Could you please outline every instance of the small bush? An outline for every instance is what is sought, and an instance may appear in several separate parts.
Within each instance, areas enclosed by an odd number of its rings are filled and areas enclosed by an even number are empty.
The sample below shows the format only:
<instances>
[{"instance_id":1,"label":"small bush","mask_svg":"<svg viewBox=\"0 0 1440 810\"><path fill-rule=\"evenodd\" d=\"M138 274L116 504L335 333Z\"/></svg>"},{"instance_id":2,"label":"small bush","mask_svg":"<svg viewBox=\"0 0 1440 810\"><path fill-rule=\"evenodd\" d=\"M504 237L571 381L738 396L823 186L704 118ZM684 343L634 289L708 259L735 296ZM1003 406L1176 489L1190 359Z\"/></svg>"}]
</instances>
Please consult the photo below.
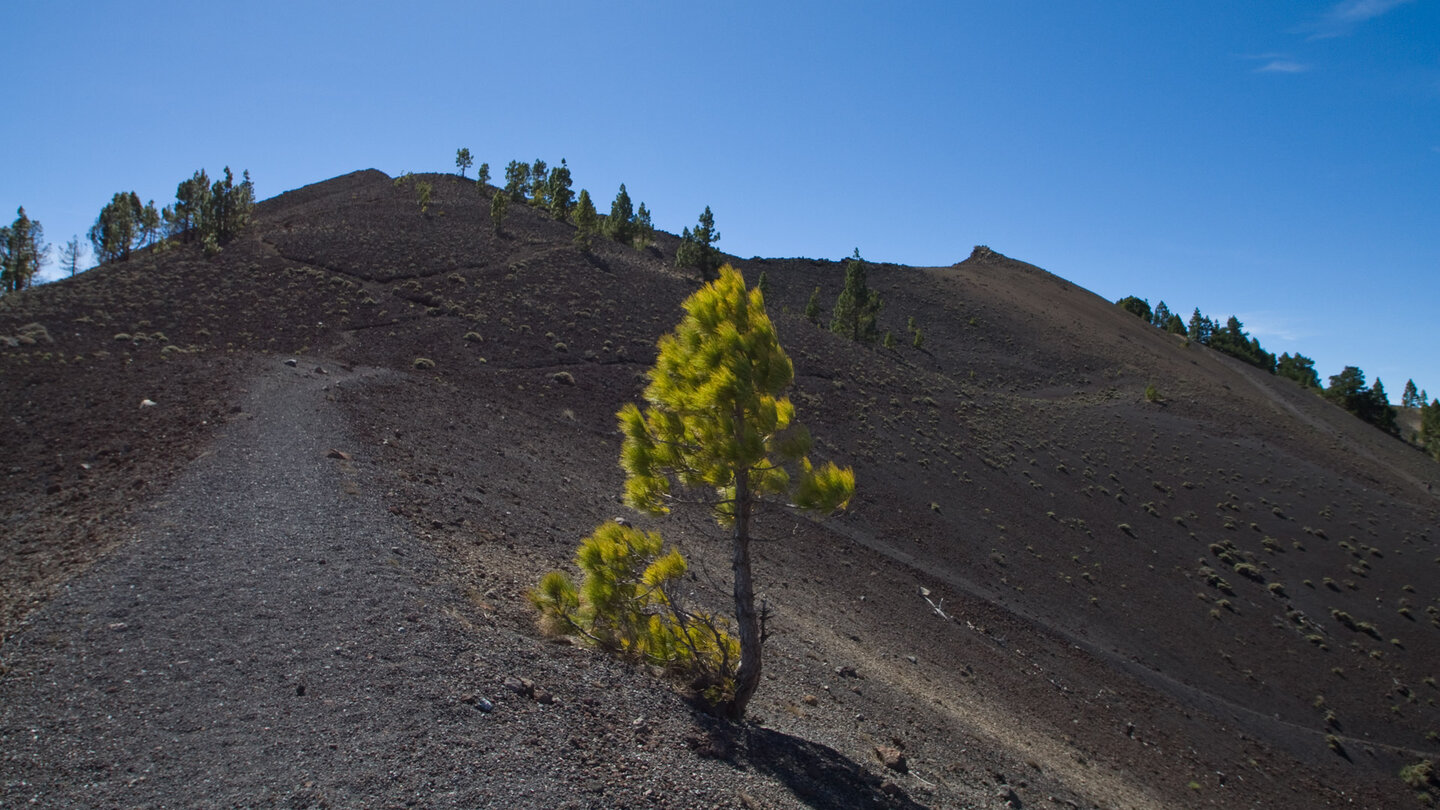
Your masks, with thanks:
<instances>
[{"instance_id":1,"label":"small bush","mask_svg":"<svg viewBox=\"0 0 1440 810\"><path fill-rule=\"evenodd\" d=\"M1427 760L1401 768L1400 777L1410 788L1420 789L1432 786L1440 786L1440 781L1437 781L1433 763Z\"/></svg>"},{"instance_id":2,"label":"small bush","mask_svg":"<svg viewBox=\"0 0 1440 810\"><path fill-rule=\"evenodd\" d=\"M428 358L420 357L413 360L412 365L416 370L429 370L435 367L435 362Z\"/></svg>"},{"instance_id":3,"label":"small bush","mask_svg":"<svg viewBox=\"0 0 1440 810\"><path fill-rule=\"evenodd\" d=\"M663 554L660 535L612 522L599 526L577 549L576 561L585 576L578 590L566 574L557 570L546 575L527 596L539 613L540 626L548 634L578 636L605 650L659 667L686 680L694 690L715 706L732 696L740 644L729 632L723 616L687 610L679 600L679 586L687 572L687 563L677 549Z\"/></svg>"},{"instance_id":4,"label":"small bush","mask_svg":"<svg viewBox=\"0 0 1440 810\"><path fill-rule=\"evenodd\" d=\"M1146 402L1157 403L1162 401L1162 398L1156 386L1152 384L1147 384L1144 394Z\"/></svg>"}]
</instances>

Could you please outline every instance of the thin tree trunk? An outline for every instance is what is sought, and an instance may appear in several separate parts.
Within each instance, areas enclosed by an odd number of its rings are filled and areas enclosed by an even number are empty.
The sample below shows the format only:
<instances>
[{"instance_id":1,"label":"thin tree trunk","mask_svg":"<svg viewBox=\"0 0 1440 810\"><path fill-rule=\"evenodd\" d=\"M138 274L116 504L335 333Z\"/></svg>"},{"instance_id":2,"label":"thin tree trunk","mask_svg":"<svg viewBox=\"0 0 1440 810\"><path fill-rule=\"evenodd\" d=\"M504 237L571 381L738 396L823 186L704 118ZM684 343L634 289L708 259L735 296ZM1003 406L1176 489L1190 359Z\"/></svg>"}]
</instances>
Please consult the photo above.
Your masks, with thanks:
<instances>
[{"instance_id":1,"label":"thin tree trunk","mask_svg":"<svg viewBox=\"0 0 1440 810\"><path fill-rule=\"evenodd\" d=\"M743 718L746 707L759 685L762 665L760 623L755 607L749 547L750 541L749 530L751 498L747 471L740 471L736 479L733 542L733 562L735 614L740 645L740 660L736 675L735 694L726 712L735 720Z\"/></svg>"}]
</instances>

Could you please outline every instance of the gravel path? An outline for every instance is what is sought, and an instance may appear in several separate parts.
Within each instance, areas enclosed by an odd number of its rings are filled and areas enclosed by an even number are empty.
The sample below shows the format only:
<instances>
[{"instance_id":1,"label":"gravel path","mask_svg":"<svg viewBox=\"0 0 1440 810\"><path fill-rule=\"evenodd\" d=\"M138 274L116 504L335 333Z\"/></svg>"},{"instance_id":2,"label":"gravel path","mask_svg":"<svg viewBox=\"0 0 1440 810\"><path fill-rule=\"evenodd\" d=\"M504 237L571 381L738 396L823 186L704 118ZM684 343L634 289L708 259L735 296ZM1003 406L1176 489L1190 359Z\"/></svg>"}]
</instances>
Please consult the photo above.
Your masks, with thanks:
<instances>
[{"instance_id":1,"label":"gravel path","mask_svg":"<svg viewBox=\"0 0 1440 810\"><path fill-rule=\"evenodd\" d=\"M237 422L211 453L188 470L152 513L137 539L70 585L5 652L6 676L0 691L0 742L5 749L3 801L100 806L285 803L300 807L322 798L344 805L425 787L425 775L386 759L408 748L405 741L442 732L449 726L478 721L474 710L458 715L445 700L465 674L455 671L465 640L437 625L421 575L435 562L401 531L402 525L346 487L345 459L329 457L329 449L346 446L327 415L326 390L347 374L319 375L308 367L282 369L257 380L243 407L253 418ZM402 715L375 709L382 699L411 707Z\"/></svg>"}]
</instances>

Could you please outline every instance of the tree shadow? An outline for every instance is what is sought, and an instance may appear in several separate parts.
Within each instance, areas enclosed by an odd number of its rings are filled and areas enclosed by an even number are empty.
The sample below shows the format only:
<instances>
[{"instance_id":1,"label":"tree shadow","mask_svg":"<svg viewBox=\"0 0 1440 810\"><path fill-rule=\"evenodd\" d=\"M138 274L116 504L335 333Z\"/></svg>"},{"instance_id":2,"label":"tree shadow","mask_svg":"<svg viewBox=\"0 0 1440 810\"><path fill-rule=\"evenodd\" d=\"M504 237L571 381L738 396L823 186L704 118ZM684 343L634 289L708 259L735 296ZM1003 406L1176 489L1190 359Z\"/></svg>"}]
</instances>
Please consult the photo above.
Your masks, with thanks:
<instances>
[{"instance_id":1,"label":"tree shadow","mask_svg":"<svg viewBox=\"0 0 1440 810\"><path fill-rule=\"evenodd\" d=\"M749 724L732 724L702 715L696 719L700 728L686 742L699 756L723 760L737 767L749 769L777 779L806 807L857 810L872 808L899 808L903 810L925 810L925 806L915 802L894 782L883 779L829 746L770 729Z\"/></svg>"}]
</instances>

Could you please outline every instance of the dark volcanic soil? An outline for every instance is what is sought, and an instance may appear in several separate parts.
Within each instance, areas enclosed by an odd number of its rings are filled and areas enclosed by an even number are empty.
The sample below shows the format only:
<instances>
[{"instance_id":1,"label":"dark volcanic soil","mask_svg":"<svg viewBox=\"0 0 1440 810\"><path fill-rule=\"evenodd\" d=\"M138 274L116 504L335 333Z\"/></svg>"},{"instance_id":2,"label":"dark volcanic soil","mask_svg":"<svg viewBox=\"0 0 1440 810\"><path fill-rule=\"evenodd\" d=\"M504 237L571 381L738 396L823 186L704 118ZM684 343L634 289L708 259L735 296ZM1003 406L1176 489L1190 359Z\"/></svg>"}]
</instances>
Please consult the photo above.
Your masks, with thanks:
<instances>
[{"instance_id":1,"label":"dark volcanic soil","mask_svg":"<svg viewBox=\"0 0 1440 810\"><path fill-rule=\"evenodd\" d=\"M984 250L954 268L871 268L886 305L881 327L901 334L912 315L925 334L924 349L857 347L799 317L815 286L832 302L844 277L841 263L799 259L736 262L751 281L766 273L769 308L798 372L794 399L824 458L855 466L859 493L847 514L816 522L777 510L762 514L756 579L775 616L762 686L745 726L717 725L648 672L539 636L522 594L598 523L622 515L614 411L638 396L655 344L697 282L669 268L673 236L644 252L605 242L581 254L568 226L517 205L501 238L489 233L488 193L441 175L429 215L380 172L359 172L264 202L250 232L211 261L186 245L1 300L0 406L17 439L0 446L4 644L0 646L0 803L66 805L860 807L1391 807L1416 801L1397 772L1440 749L1440 587L1435 463L1294 386L1163 334L1049 273ZM698 600L724 606L727 552L703 514L683 514L651 525L691 556ZM904 751L908 772L887 771L875 754L881 746Z\"/></svg>"}]
</instances>

